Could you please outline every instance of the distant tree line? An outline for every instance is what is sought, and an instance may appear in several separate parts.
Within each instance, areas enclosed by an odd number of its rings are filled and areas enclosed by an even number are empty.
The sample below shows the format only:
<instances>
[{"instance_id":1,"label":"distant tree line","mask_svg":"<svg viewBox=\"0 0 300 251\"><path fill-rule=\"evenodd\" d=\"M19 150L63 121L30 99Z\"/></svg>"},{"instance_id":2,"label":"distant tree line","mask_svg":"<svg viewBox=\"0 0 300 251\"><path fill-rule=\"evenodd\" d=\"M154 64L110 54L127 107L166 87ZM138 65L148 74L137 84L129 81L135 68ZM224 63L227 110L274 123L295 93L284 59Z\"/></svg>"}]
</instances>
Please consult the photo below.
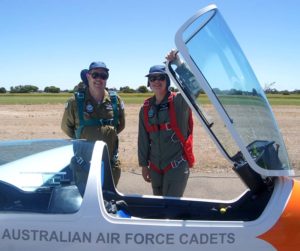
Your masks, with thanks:
<instances>
[{"instance_id":1,"label":"distant tree line","mask_svg":"<svg viewBox=\"0 0 300 251\"><path fill-rule=\"evenodd\" d=\"M12 87L11 86L9 91L7 91L4 87L0 87L0 93L8 93L6 92L15 93L29 93L38 92L53 93L68 92L72 92L75 90L64 90L62 91L59 87L53 86L49 86L45 87L43 91L39 90L40 89L36 86L30 85L17 85L19 86ZM149 90L146 86L140 86L136 89L133 89L128 86L124 86L126 87L120 87L120 89L119 90L115 89L117 91L125 93L146 93L150 92L150 88Z\"/></svg>"},{"instance_id":2,"label":"distant tree line","mask_svg":"<svg viewBox=\"0 0 300 251\"><path fill-rule=\"evenodd\" d=\"M48 86L43 89L45 90L39 90L38 86L30 85L19 85L14 87L10 87L9 91L4 88L5 87L0 87L0 93L8 93L6 92L15 93L31 93L38 92L51 93L70 92L74 92L74 90L62 90L58 87L54 86ZM114 90L115 90L122 93L146 93L150 92L150 89L146 86L142 85L135 89L134 89L128 86L120 87L118 91L115 87ZM285 95L294 94L300 94L300 89L297 89L293 91L284 90L280 91L275 88L271 88L271 87L273 83L269 84L271 85L265 86L264 91L267 94L281 94ZM221 92L226 92L226 94L234 94L238 95L241 91L232 89L233 90L223 91L217 89L213 89L216 93ZM171 87L172 92L173 91L179 91L173 87ZM204 93L203 91L200 93Z\"/></svg>"},{"instance_id":3,"label":"distant tree line","mask_svg":"<svg viewBox=\"0 0 300 251\"><path fill-rule=\"evenodd\" d=\"M10 93L28 93L41 92L37 86L31 85L17 85L19 86L11 87L10 88ZM61 92L60 88L53 86L48 86L50 87L45 87L43 92L50 93L57 93ZM0 87L0 93L6 93L8 92L4 87Z\"/></svg>"},{"instance_id":4,"label":"distant tree line","mask_svg":"<svg viewBox=\"0 0 300 251\"><path fill-rule=\"evenodd\" d=\"M10 93L27 93L36 92L38 91L38 87L31 85L17 85L19 86L11 87L10 89Z\"/></svg>"}]
</instances>

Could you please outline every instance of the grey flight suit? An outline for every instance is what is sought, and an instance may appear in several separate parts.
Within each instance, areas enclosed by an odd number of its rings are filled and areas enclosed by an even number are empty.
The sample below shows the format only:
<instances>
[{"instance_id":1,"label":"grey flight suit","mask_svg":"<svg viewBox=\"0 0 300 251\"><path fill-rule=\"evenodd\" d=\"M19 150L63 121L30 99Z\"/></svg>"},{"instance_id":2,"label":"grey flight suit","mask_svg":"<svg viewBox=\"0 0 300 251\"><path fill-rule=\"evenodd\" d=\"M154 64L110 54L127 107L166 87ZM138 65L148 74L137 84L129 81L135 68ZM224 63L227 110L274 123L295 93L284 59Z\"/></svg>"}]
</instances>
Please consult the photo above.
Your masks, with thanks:
<instances>
[{"instance_id":1,"label":"grey flight suit","mask_svg":"<svg viewBox=\"0 0 300 251\"><path fill-rule=\"evenodd\" d=\"M140 166L149 166L149 161L162 170L173 161L178 161L178 166L169 170L165 174L161 174L151 169L150 168L151 182L154 195L173 196L181 197L183 195L189 175L189 167L187 161L182 159L183 155L183 146L173 130L164 130L148 133L146 129L144 118L144 107L141 107L139 115L138 151L138 160ZM178 127L185 138L189 135L189 126L188 122L189 116L189 107L188 105L180 93L179 93L173 98L177 123ZM150 100L149 114L147 114L150 124L160 124L170 122L168 107L168 97L170 93L169 91L168 93L159 106L155 104L155 95Z\"/></svg>"}]
</instances>

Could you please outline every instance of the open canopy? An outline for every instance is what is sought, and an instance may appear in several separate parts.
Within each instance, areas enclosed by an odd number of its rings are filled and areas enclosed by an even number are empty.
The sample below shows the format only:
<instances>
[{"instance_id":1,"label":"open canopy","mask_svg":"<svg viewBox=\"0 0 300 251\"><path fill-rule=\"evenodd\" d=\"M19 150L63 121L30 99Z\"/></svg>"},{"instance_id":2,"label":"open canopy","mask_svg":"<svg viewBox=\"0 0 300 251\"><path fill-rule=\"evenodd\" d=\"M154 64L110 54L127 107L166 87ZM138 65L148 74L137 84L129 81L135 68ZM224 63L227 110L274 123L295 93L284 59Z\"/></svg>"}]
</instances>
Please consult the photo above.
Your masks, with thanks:
<instances>
[{"instance_id":1,"label":"open canopy","mask_svg":"<svg viewBox=\"0 0 300 251\"><path fill-rule=\"evenodd\" d=\"M238 44L215 5L210 5L197 13L180 28L176 35L176 45L186 64L189 74L183 74L178 71L175 66L169 63L168 68L170 75L197 116L203 123L224 156L235 163L242 161L247 162L253 170L262 175L269 176L282 176L293 175L284 142L267 99L253 71ZM217 117L212 119L204 116L205 112L200 104L200 100L198 95L201 90L205 92L215 109Z\"/></svg>"}]
</instances>

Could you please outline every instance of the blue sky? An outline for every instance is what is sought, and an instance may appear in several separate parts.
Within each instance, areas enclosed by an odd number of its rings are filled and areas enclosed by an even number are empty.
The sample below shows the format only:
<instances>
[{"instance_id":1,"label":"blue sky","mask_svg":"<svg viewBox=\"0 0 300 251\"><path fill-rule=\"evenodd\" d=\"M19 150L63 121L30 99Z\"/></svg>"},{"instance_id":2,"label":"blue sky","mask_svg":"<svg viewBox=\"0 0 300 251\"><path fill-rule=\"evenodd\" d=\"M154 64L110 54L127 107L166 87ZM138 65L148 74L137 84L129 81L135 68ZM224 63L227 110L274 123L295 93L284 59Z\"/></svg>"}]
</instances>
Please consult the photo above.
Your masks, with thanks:
<instances>
[{"instance_id":1,"label":"blue sky","mask_svg":"<svg viewBox=\"0 0 300 251\"><path fill-rule=\"evenodd\" d=\"M10 86L30 84L38 86L42 90L47 86L53 85L65 89L72 89L80 80L79 74L81 69L86 68L93 61L104 61L110 69L110 76L107 86L119 88L127 85L133 88L146 84L145 76L151 65L163 63L165 54L171 49L175 47L174 38L177 31L184 22L201 8L211 3L216 4L240 45L254 70L259 81L263 87L275 81L273 87L279 90L289 90L300 89L300 0L218 0L212 1L200 0L47 0L0 0L0 87L4 87L9 90Z\"/></svg>"}]
</instances>

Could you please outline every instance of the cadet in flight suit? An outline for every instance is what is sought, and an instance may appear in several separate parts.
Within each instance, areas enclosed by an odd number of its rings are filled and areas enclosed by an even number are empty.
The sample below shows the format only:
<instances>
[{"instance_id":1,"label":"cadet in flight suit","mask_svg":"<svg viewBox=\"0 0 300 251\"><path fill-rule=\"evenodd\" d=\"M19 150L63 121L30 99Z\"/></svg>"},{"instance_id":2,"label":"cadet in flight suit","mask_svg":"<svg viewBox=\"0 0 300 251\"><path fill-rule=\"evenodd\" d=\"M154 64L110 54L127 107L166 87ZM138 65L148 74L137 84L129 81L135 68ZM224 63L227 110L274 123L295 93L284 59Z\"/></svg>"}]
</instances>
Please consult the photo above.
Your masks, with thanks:
<instances>
[{"instance_id":1,"label":"cadet in flight suit","mask_svg":"<svg viewBox=\"0 0 300 251\"><path fill-rule=\"evenodd\" d=\"M106 89L106 83L109 76L109 70L103 62L92 62L90 65L88 70L81 72L84 74L80 77L87 80L86 85L82 83L78 86L74 97L69 100L66 105L61 124L61 128L69 137L83 139L90 141L102 140L107 144L110 156L113 176L115 185L117 185L121 174L120 163L118 159L118 134L125 128L125 120L124 103L116 93L110 94ZM86 177L83 178L86 182L87 174Z\"/></svg>"},{"instance_id":2,"label":"cadet in flight suit","mask_svg":"<svg viewBox=\"0 0 300 251\"><path fill-rule=\"evenodd\" d=\"M149 73L146 77L148 77L148 85L154 93L154 96L144 102L144 106L140 108L139 119L138 150L138 156L139 164L142 168L142 173L143 177L146 182L151 182L153 193L154 195L171 196L181 197L183 195L189 175L189 165L184 155L182 144L174 130L168 128L168 124L171 120L169 111L170 107L169 98L172 94L168 89L170 85L170 80L165 70L165 66L161 65L155 65L150 68ZM176 119L178 128L185 139L192 133L189 122L189 116L191 116L190 108L180 93L173 97ZM167 56L168 59L176 60L176 55L173 51L172 54ZM158 129L150 132L147 123L151 126L156 125Z\"/></svg>"}]
</instances>

